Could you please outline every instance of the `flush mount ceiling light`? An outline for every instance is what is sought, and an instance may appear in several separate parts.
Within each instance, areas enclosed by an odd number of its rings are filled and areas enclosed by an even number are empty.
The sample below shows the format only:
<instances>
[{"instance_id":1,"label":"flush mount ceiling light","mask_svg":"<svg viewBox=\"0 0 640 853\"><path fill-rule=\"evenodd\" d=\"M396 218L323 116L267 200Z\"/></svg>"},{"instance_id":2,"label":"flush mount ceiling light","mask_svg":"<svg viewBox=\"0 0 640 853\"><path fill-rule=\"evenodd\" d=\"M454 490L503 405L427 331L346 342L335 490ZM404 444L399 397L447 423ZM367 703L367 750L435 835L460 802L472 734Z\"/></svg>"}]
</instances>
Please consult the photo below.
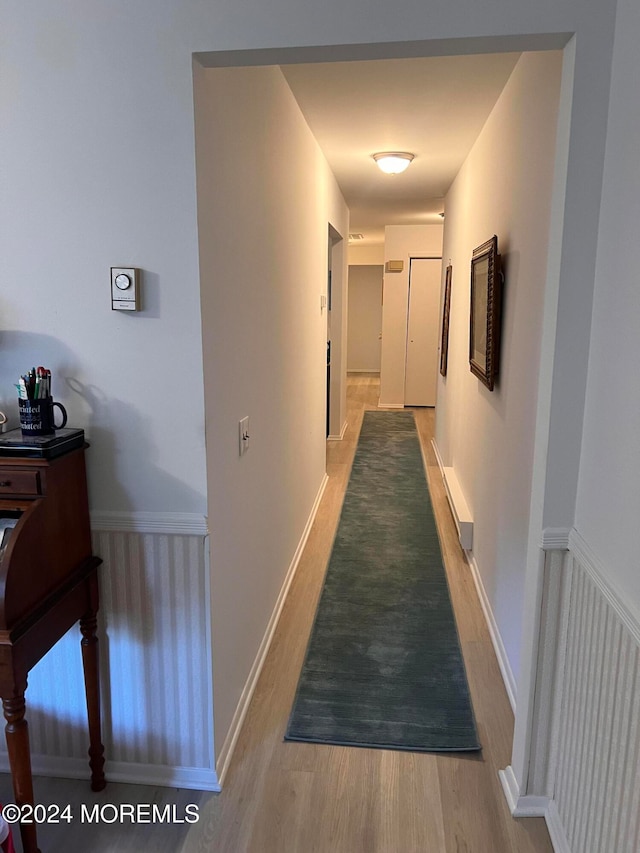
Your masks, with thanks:
<instances>
[{"instance_id":1,"label":"flush mount ceiling light","mask_svg":"<svg viewBox=\"0 0 640 853\"><path fill-rule=\"evenodd\" d=\"M398 174L405 171L414 158L415 154L404 152L380 152L372 155L378 166L385 174Z\"/></svg>"}]
</instances>

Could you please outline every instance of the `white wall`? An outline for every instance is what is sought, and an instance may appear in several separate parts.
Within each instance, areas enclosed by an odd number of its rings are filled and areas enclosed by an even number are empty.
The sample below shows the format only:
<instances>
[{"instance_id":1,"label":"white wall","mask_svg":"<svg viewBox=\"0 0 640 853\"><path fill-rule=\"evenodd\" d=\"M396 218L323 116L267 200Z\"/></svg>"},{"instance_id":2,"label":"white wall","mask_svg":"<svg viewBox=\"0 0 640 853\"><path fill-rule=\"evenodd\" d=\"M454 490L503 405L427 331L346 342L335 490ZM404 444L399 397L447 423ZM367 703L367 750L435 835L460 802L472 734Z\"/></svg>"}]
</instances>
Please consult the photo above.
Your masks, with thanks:
<instances>
[{"instance_id":1,"label":"white wall","mask_svg":"<svg viewBox=\"0 0 640 853\"><path fill-rule=\"evenodd\" d=\"M523 54L446 198L444 258L452 263L452 289L447 377L439 380L435 437L445 465L453 466L474 518L473 553L514 674L518 675L524 601L524 586L544 292L543 272L546 266L561 61L560 53ZM473 249L491 237L497 233L505 277L500 370L495 389L491 393L469 370L470 262Z\"/></svg>"},{"instance_id":2,"label":"white wall","mask_svg":"<svg viewBox=\"0 0 640 853\"><path fill-rule=\"evenodd\" d=\"M12 118L3 128L2 259L4 281L0 303L0 404L17 426L14 381L34 364L52 368L54 395L69 409L69 425L85 428L92 447L87 453L91 509L122 512L143 511L206 514L205 454L190 61L186 51L179 72L171 40L165 37L167 7L150 21L143 10L97 2L90 8L59 9L55 16L47 4L16 8L2 18L13 49L3 53L4 115ZM110 266L142 267L142 312L134 315L110 310Z\"/></svg>"},{"instance_id":3,"label":"white wall","mask_svg":"<svg viewBox=\"0 0 640 853\"><path fill-rule=\"evenodd\" d=\"M70 408L73 423L89 427L93 443L89 459L93 508L160 510L179 508L201 513L205 504L203 428L191 55L195 51L222 51L285 46L361 44L345 53L364 56L477 51L563 42L568 36L545 35L578 33L566 207L562 247L563 289L561 323L579 332L590 322L590 285L599 205L615 1L586 5L580 0L528 2L524 0L455 0L437 12L418 0L403 0L400 16L383 6L365 15L360 0L330 1L320 19L309 0L246 1L241 11L191 0L159 0L150 6L117 0L65 6L52 14L50 4L40 0L28 4L4 0L3 75L7 121L1 139L4 176L0 229L5 287L1 296L2 354L0 373L3 405L12 398L16 369L46 360L57 374L56 392ZM574 412L580 424L581 355L563 351L555 372L561 387L574 380L565 409L559 396L551 445L555 461L575 445ZM112 315L108 306L108 267L135 262L146 271L146 312L138 317ZM171 415L159 419L142 399L139 386L150 357L161 375ZM560 464L549 488L557 491L559 506L572 506L571 482L577 463ZM64 385L64 377L76 378L83 386L78 393ZM179 454L174 439L179 426L181 438ZM323 47L308 54L323 59Z\"/></svg>"},{"instance_id":4,"label":"white wall","mask_svg":"<svg viewBox=\"0 0 640 853\"><path fill-rule=\"evenodd\" d=\"M384 273L383 326L380 387L380 405L403 406L404 401L410 262L410 257L442 257L443 225L385 226L385 262L391 260L402 260L404 265L401 273Z\"/></svg>"},{"instance_id":5,"label":"white wall","mask_svg":"<svg viewBox=\"0 0 640 853\"><path fill-rule=\"evenodd\" d=\"M634 143L640 133L640 115L636 107L640 80L640 60L636 49L640 33L640 7L632 0L620 0L618 7L603 196L600 223L586 405L575 526L602 565L610 583L634 611L636 619L640 621L640 578L635 533L640 515L640 394L637 387L640 370L640 288L638 284L637 242L640 231L640 175L637 162L637 147Z\"/></svg>"},{"instance_id":6,"label":"white wall","mask_svg":"<svg viewBox=\"0 0 640 853\"><path fill-rule=\"evenodd\" d=\"M212 63L255 62L254 49L292 48L289 59L375 58L562 46L575 33L575 74L572 79L566 193L556 237L561 272L556 352L553 367L549 461L538 499L552 525L573 523L583 405L616 0L587 4L580 0L455 0L437 8L420 0L405 0L397 7L354 0L328 0L321 9L309 0L247 0L234 6L189 0L71 2L54 8L44 0L2 0L3 35L2 72L5 122L0 137L3 176L0 232L3 285L0 300L0 405L12 398L16 373L35 363L47 363L56 373L55 393L70 409L72 423L88 428L91 501L94 510L203 513L207 504L205 462L193 114L192 53L213 51ZM115 264L138 264L145 272L146 312L136 317L112 315L108 306L108 268ZM139 389L151 362L163 378L162 413ZM212 495L209 510L211 527L220 527L214 513L221 497ZM79 381L76 392L63 383L65 377ZM264 391L277 397L280 385Z\"/></svg>"},{"instance_id":7,"label":"white wall","mask_svg":"<svg viewBox=\"0 0 640 853\"><path fill-rule=\"evenodd\" d=\"M382 293L383 265L356 265L349 266L348 281L348 338L347 369L351 371L380 372L382 313Z\"/></svg>"},{"instance_id":8,"label":"white wall","mask_svg":"<svg viewBox=\"0 0 640 853\"><path fill-rule=\"evenodd\" d=\"M384 265L384 243L373 245L368 245L360 246L356 244L350 244L348 247L348 260L349 266L362 265Z\"/></svg>"},{"instance_id":9,"label":"white wall","mask_svg":"<svg viewBox=\"0 0 640 853\"><path fill-rule=\"evenodd\" d=\"M325 443L326 315L320 311L320 293L327 293L327 245L328 221L342 235L348 230L348 212L327 165L278 67L195 70L199 222L211 543L213 653L216 750L219 755L261 641L324 476ZM250 450L241 458L238 452L238 420L250 416ZM342 294L334 291L334 307Z\"/></svg>"}]
</instances>

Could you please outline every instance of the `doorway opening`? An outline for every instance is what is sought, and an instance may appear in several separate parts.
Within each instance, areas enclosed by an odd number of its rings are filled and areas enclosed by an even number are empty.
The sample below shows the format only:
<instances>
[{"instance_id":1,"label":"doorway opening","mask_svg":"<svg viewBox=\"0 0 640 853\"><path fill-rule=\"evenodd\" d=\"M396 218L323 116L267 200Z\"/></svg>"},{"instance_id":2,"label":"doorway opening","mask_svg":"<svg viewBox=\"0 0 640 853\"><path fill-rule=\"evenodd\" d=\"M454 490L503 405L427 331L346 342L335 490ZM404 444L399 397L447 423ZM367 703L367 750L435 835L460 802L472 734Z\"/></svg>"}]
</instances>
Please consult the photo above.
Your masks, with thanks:
<instances>
[{"instance_id":1,"label":"doorway opening","mask_svg":"<svg viewBox=\"0 0 640 853\"><path fill-rule=\"evenodd\" d=\"M326 334L327 346L326 350L327 360L326 395L326 439L342 439L346 421L346 387L341 377L345 371L346 353L346 289L344 285L345 266L343 237L330 222L328 228L328 261L326 307L327 325Z\"/></svg>"},{"instance_id":2,"label":"doorway opening","mask_svg":"<svg viewBox=\"0 0 640 853\"><path fill-rule=\"evenodd\" d=\"M338 435L340 430L340 411L344 390L346 371L344 360L334 381L334 370L336 370L336 352L339 348L343 356L347 350L344 344L344 331L346 316L346 307L343 299L344 315L341 319L339 342L336 335L334 311L336 310L335 297L334 265L332 259L332 306L331 329L331 375L328 386L329 390L328 406L329 410L330 432L333 432L333 419L338 411ZM202 54L197 57L201 64L210 67L222 68L228 73L236 65L250 66L263 65L265 61L265 51L240 51L221 54ZM323 61L322 49L314 49L309 52L302 50L275 52L268 52L271 62L300 62ZM322 376L321 382L324 390L326 379L325 347L327 339L325 327L322 331L322 340L318 339L313 343L314 365L311 369L314 376ZM355 51L359 58L370 49L370 54L365 58L397 58L403 55L403 46L361 46L361 50ZM321 410L313 415L314 421L321 424L326 431L326 417L327 405L326 394L323 393ZM305 343L304 349L300 349L299 361L310 365L310 350ZM343 269L346 262L343 240L336 244L336 251L344 253L340 264ZM434 46L426 42L420 48L427 56ZM342 50L343 58L348 60L354 58L354 54L349 52L348 47ZM290 366L283 357L282 363L274 366L290 372ZM314 435L314 440L307 445L314 454L317 449L315 442L318 437ZM309 299L309 304L317 304L317 289L313 299ZM470 53L473 49L474 42L471 38L468 46ZM415 44L411 47L412 55L416 55L417 48ZM551 37L552 47L559 47L558 43ZM338 396L338 407L335 406L335 396ZM337 54L331 53L331 59L335 59ZM535 638L531 637L531 645L535 644ZM285 305L281 305L283 312L287 310ZM406 359L406 349L401 356ZM380 57L380 51L386 56Z\"/></svg>"}]
</instances>

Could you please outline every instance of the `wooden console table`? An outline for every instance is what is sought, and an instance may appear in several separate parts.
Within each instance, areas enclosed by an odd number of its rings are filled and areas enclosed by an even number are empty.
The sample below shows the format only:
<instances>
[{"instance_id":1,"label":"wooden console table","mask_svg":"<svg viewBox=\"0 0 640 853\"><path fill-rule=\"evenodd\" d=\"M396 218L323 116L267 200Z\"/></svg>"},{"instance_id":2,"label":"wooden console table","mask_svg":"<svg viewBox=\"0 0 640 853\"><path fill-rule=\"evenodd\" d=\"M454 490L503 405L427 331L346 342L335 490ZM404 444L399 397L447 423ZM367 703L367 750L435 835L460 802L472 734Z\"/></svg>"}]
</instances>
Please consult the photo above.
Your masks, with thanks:
<instances>
[{"instance_id":1,"label":"wooden console table","mask_svg":"<svg viewBox=\"0 0 640 853\"><path fill-rule=\"evenodd\" d=\"M92 556L84 455L86 444L52 459L36 458L0 457L0 518L18 519L0 554L0 692L6 724L5 731L16 805L33 804L33 790L27 720L25 716L25 696L28 672L76 621L80 621L82 654L89 724L91 787L97 792L105 787L103 747L101 741L100 705L96 619L99 602L97 568L102 560ZM38 853L35 823L19 825L25 853Z\"/></svg>"}]
</instances>

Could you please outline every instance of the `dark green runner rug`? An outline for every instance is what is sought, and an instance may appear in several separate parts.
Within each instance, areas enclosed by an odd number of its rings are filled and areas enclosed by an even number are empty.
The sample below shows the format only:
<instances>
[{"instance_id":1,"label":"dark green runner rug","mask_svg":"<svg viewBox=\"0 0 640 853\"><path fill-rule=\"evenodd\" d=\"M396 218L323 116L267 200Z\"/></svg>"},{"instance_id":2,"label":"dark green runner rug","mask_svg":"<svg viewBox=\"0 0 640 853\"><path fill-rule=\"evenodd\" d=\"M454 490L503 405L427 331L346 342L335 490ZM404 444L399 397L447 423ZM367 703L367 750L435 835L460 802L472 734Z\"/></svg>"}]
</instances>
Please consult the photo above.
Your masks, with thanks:
<instances>
[{"instance_id":1,"label":"dark green runner rug","mask_svg":"<svg viewBox=\"0 0 640 853\"><path fill-rule=\"evenodd\" d=\"M411 412L366 412L334 545L285 738L289 740L418 751L467 751L480 749L461 652L414 420Z\"/></svg>"}]
</instances>

